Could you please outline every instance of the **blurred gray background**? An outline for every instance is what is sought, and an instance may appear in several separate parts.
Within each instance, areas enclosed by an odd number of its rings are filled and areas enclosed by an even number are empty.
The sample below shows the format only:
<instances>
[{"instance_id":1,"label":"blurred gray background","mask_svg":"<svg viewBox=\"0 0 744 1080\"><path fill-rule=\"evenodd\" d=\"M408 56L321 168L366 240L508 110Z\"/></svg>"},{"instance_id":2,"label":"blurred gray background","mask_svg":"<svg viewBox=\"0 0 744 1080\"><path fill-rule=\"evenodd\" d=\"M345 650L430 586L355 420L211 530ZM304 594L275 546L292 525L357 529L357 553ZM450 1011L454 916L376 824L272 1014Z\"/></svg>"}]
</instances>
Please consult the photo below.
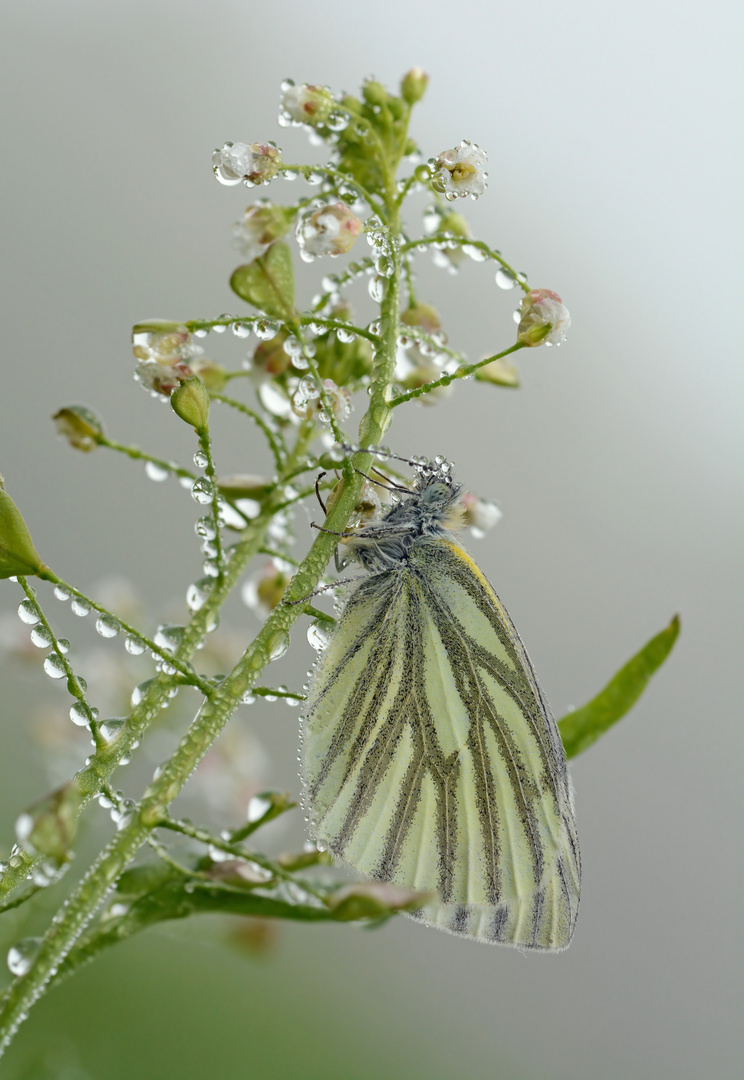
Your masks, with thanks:
<instances>
[{"instance_id":1,"label":"blurred gray background","mask_svg":"<svg viewBox=\"0 0 744 1080\"><path fill-rule=\"evenodd\" d=\"M154 613L176 610L200 560L191 527L198 509L174 482L153 485L138 466L102 451L84 458L56 441L49 417L61 404L82 401L99 409L112 436L189 463L188 431L133 383L129 330L142 317L205 317L241 307L226 285L234 264L229 228L251 198L214 182L209 153L225 140L277 140L288 160L318 159L302 133L276 126L279 83L285 76L354 91L370 73L392 87L410 66L422 65L432 78L412 131L427 156L469 137L489 152L490 187L477 204L462 205L476 232L569 305L574 323L565 347L519 354L523 388L517 392L465 383L445 405L405 410L387 437L398 452L447 455L469 488L500 503L505 519L472 551L512 612L557 715L591 697L618 666L678 611L684 628L675 652L631 716L573 765L585 871L583 909L572 949L554 959L470 945L400 920L373 934L346 927L282 927L272 950L256 959L225 943L222 927L207 922L150 933L64 985L38 1008L6 1061L8 1078L230 1077L595 1079L734 1077L741 1061L736 873L741 763L739 438L741 306L736 205L742 172L735 156L739 6L725 0L532 3L338 2L24 2L3 12L3 370L0 403L0 467L45 559L88 592L114 571L136 581ZM419 294L441 309L450 341L476 359L512 341L514 294L496 289L491 268L470 263L454 278L421 259ZM19 680L5 667L0 840L6 849L15 813L48 784L24 734L35 693L64 711L63 692L40 676ZM296 712L266 705L248 718L270 757L269 783L296 790ZM267 462L252 433L225 416L217 451L222 472L261 471ZM280 676L297 685L312 656L298 628L294 665ZM239 361L237 340L207 339L215 360ZM235 606L231 624L246 640L257 628L252 614ZM13 613L20 596L5 583L1 607ZM300 189L279 184L269 194L290 201Z\"/></svg>"}]
</instances>

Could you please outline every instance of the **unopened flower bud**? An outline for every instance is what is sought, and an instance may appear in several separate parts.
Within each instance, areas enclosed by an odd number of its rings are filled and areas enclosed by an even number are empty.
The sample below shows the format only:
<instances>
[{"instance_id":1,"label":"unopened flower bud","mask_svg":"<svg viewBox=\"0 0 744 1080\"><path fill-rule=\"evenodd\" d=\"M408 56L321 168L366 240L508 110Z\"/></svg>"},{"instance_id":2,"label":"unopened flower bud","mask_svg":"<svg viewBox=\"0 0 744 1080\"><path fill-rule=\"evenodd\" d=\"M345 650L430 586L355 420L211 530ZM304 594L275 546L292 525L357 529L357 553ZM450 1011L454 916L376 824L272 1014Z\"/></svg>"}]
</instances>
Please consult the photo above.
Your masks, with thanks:
<instances>
[{"instance_id":1,"label":"unopened flower bud","mask_svg":"<svg viewBox=\"0 0 744 1080\"><path fill-rule=\"evenodd\" d=\"M247 262L251 262L263 255L271 243L285 235L289 228L291 216L286 210L266 202L259 202L247 209L242 219L233 225L233 247L237 249Z\"/></svg>"},{"instance_id":2,"label":"unopened flower bud","mask_svg":"<svg viewBox=\"0 0 744 1080\"><path fill-rule=\"evenodd\" d=\"M335 104L331 92L327 87L307 84L296 86L289 81L282 92L281 107L284 114L292 121L297 124L305 124L315 127L322 126L328 118Z\"/></svg>"},{"instance_id":3,"label":"unopened flower bud","mask_svg":"<svg viewBox=\"0 0 744 1080\"><path fill-rule=\"evenodd\" d=\"M369 79L364 82L362 86L362 95L364 99L369 105L376 106L382 106L388 102L388 95L384 85L373 79Z\"/></svg>"},{"instance_id":4,"label":"unopened flower bud","mask_svg":"<svg viewBox=\"0 0 744 1080\"><path fill-rule=\"evenodd\" d=\"M260 617L266 617L278 606L291 579L290 572L281 564L276 559L272 559L259 571L247 579L242 588L241 595L244 603Z\"/></svg>"},{"instance_id":5,"label":"unopened flower bud","mask_svg":"<svg viewBox=\"0 0 744 1080\"><path fill-rule=\"evenodd\" d=\"M270 339L261 342L254 351L251 363L251 370L260 373L264 373L272 378L281 375L291 366L291 359L284 347L289 335L283 330Z\"/></svg>"},{"instance_id":6,"label":"unopened flower bud","mask_svg":"<svg viewBox=\"0 0 744 1080\"><path fill-rule=\"evenodd\" d=\"M339 202L321 207L309 215L299 219L296 231L296 238L304 257L312 258L324 255L336 256L348 252L355 242L363 228L362 222L343 203Z\"/></svg>"},{"instance_id":7,"label":"unopened flower bud","mask_svg":"<svg viewBox=\"0 0 744 1080\"><path fill-rule=\"evenodd\" d=\"M418 303L413 307L409 307L402 312L400 318L401 322L410 326L417 326L424 330L426 333L431 334L441 330L441 321L438 313L435 308L428 304Z\"/></svg>"},{"instance_id":8,"label":"unopened flower bud","mask_svg":"<svg viewBox=\"0 0 744 1080\"><path fill-rule=\"evenodd\" d=\"M400 87L402 98L410 105L414 105L422 99L426 91L429 80L429 76L419 67L414 67L402 78Z\"/></svg>"},{"instance_id":9,"label":"unopened flower bud","mask_svg":"<svg viewBox=\"0 0 744 1080\"><path fill-rule=\"evenodd\" d=\"M96 415L89 408L79 405L72 405L60 409L52 418L55 422L58 436L66 439L72 447L88 453L93 450L99 445L99 439L103 434L102 424Z\"/></svg>"},{"instance_id":10,"label":"unopened flower bud","mask_svg":"<svg viewBox=\"0 0 744 1080\"><path fill-rule=\"evenodd\" d=\"M225 185L230 186L243 182L248 186L252 186L270 181L276 175L283 164L281 150L272 143L259 143L251 144L226 142L221 150L215 150L212 157L213 170L218 180Z\"/></svg>"},{"instance_id":11,"label":"unopened flower bud","mask_svg":"<svg viewBox=\"0 0 744 1080\"><path fill-rule=\"evenodd\" d=\"M43 800L33 805L19 816L16 822L16 832L19 843L33 854L43 855L61 865L69 860L71 846L77 831L78 814L80 809L80 794L72 783L68 783Z\"/></svg>"},{"instance_id":12,"label":"unopened flower bud","mask_svg":"<svg viewBox=\"0 0 744 1080\"><path fill-rule=\"evenodd\" d=\"M2 476L0 476L0 579L21 575L35 575L44 577L47 570L36 550L25 522L19 510L5 489Z\"/></svg>"},{"instance_id":13,"label":"unopened flower bud","mask_svg":"<svg viewBox=\"0 0 744 1080\"><path fill-rule=\"evenodd\" d=\"M437 159L431 162L432 170L432 186L449 200L469 196L476 198L485 191L487 184L487 174L484 167L488 156L475 144L463 139L457 147L440 153Z\"/></svg>"},{"instance_id":14,"label":"unopened flower bud","mask_svg":"<svg viewBox=\"0 0 744 1080\"><path fill-rule=\"evenodd\" d=\"M196 375L191 375L180 383L173 391L170 398L170 403L173 410L182 420L194 427L197 432L202 432L208 430L210 400L208 392L201 378Z\"/></svg>"},{"instance_id":15,"label":"unopened flower bud","mask_svg":"<svg viewBox=\"0 0 744 1080\"><path fill-rule=\"evenodd\" d=\"M570 315L557 293L544 289L533 289L523 297L521 305L521 317L518 328L518 340L529 346L560 344L565 338L571 323Z\"/></svg>"}]
</instances>

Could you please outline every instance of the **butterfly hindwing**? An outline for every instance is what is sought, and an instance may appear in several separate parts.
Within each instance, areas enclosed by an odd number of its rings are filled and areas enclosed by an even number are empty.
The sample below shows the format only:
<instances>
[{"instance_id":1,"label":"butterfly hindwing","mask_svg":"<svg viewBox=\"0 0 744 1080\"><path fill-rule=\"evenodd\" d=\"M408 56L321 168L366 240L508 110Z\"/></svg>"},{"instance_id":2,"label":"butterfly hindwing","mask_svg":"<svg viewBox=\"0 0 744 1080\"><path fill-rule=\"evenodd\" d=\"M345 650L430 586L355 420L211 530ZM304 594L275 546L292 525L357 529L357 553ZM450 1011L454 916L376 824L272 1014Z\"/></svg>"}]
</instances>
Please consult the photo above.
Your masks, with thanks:
<instances>
[{"instance_id":1,"label":"butterfly hindwing","mask_svg":"<svg viewBox=\"0 0 744 1080\"><path fill-rule=\"evenodd\" d=\"M434 893L438 897L414 914L428 924L477 939L531 948L558 949L568 946L577 915L580 869L569 776L559 735L515 628L491 587L464 551L450 539L421 537L412 545L405 561L363 580L351 593L329 645L318 664L308 700L304 724L305 798L314 838L355 869L372 878Z\"/></svg>"}]
</instances>

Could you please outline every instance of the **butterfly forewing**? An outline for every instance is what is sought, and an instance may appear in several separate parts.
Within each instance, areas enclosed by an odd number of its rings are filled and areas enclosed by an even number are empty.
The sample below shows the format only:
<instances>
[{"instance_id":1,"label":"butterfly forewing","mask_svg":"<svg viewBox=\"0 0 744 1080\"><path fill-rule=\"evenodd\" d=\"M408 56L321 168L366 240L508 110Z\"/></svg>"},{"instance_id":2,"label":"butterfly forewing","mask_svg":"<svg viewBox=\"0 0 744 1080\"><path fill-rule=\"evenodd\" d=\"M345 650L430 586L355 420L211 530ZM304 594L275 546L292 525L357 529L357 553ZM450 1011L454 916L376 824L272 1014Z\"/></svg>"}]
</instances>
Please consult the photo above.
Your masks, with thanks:
<instances>
[{"instance_id":1,"label":"butterfly forewing","mask_svg":"<svg viewBox=\"0 0 744 1080\"><path fill-rule=\"evenodd\" d=\"M434 893L437 898L414 914L428 924L470 937L531 948L561 949L570 942L578 907L580 867L569 779L560 738L519 637L493 590L467 554L449 539L421 537L396 567L370 576L352 591L333 636L315 671L304 722L305 798L315 840L368 877Z\"/></svg>"}]
</instances>

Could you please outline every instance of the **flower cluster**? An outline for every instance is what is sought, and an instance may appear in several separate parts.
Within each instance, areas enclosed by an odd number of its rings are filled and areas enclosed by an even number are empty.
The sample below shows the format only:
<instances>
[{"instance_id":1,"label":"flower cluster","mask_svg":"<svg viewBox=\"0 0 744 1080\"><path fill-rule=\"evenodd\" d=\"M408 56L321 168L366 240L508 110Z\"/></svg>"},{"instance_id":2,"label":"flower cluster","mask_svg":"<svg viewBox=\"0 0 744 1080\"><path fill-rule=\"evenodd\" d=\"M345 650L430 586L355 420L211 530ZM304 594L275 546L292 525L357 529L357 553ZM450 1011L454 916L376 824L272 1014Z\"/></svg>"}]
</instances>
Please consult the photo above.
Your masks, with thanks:
<instances>
[{"instance_id":1,"label":"flower cluster","mask_svg":"<svg viewBox=\"0 0 744 1080\"><path fill-rule=\"evenodd\" d=\"M134 377L149 392L168 399L179 384L192 375L200 375L209 388L218 390L224 381L224 370L204 355L204 350L193 342L192 335L183 327L174 327L170 324L167 330L146 330L134 334L133 353L139 362Z\"/></svg>"}]
</instances>

